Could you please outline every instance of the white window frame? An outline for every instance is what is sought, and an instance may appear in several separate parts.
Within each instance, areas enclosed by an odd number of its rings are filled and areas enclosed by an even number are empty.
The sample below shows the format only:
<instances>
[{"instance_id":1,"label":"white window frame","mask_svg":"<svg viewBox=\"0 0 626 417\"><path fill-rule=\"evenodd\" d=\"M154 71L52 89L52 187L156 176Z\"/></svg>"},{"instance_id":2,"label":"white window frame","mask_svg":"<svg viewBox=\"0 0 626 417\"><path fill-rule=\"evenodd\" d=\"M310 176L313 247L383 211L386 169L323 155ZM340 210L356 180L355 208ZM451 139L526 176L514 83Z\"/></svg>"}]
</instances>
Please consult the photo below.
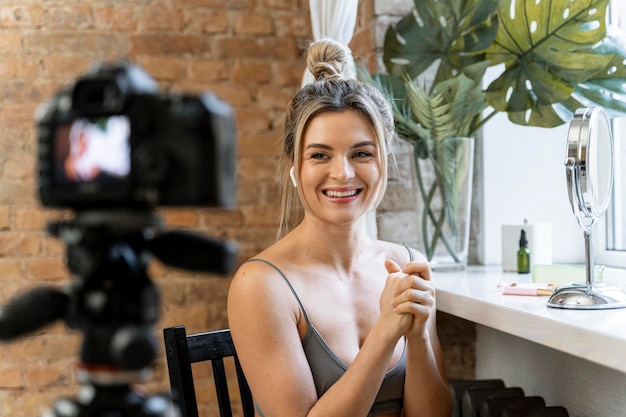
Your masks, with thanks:
<instances>
[{"instance_id":1,"label":"white window frame","mask_svg":"<svg viewBox=\"0 0 626 417\"><path fill-rule=\"evenodd\" d=\"M616 175L614 180L613 197L608 211L603 222L597 226L598 231L596 240L598 244L595 258L596 262L608 266L622 268L626 268L626 250L622 250L608 249L614 247L613 241L623 241L622 234L626 232L624 225L626 221L626 215L621 219L616 221L616 217L617 213L626 213L626 207L622 207L621 199L616 198L616 192L626 192L626 178L622 178L618 173L622 172L620 167L626 162L622 158L622 148L626 146L626 117L623 117L612 121L613 137L615 144L615 169ZM611 22L616 22L621 25L622 29L626 30L626 5L621 1L610 0L609 18Z\"/></svg>"}]
</instances>

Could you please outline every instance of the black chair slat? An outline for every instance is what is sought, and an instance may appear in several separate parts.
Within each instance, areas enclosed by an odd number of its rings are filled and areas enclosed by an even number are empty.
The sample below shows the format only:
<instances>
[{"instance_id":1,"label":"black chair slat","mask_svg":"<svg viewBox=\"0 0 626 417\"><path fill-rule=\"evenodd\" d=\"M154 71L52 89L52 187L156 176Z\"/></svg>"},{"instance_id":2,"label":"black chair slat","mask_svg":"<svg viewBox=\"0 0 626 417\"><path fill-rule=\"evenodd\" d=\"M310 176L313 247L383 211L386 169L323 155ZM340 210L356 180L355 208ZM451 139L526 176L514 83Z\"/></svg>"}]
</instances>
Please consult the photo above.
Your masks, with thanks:
<instances>
[{"instance_id":1,"label":"black chair slat","mask_svg":"<svg viewBox=\"0 0 626 417\"><path fill-rule=\"evenodd\" d=\"M220 415L232 415L232 412L230 402L230 398L225 370L224 361L220 357L212 360L213 375L215 383L217 398L220 411Z\"/></svg>"},{"instance_id":2,"label":"black chair slat","mask_svg":"<svg viewBox=\"0 0 626 417\"><path fill-rule=\"evenodd\" d=\"M197 401L195 391L187 341L186 332L184 327L176 327L164 329L164 340L166 348L166 356L173 400L179 407L181 412L181 417L199 417L197 407ZM187 406L185 405L196 405L194 406Z\"/></svg>"},{"instance_id":3,"label":"black chair slat","mask_svg":"<svg viewBox=\"0 0 626 417\"><path fill-rule=\"evenodd\" d=\"M237 376L239 383L239 390L242 402L244 417L254 417L255 413L252 396L250 389L238 359L235 354L235 363Z\"/></svg>"},{"instance_id":4,"label":"black chair slat","mask_svg":"<svg viewBox=\"0 0 626 417\"><path fill-rule=\"evenodd\" d=\"M189 347L189 355L192 363L226 357L235 355L234 345L229 330L225 329L212 332L208 332L193 334L187 336L187 343Z\"/></svg>"},{"instance_id":5,"label":"black chair slat","mask_svg":"<svg viewBox=\"0 0 626 417\"><path fill-rule=\"evenodd\" d=\"M167 361L173 400L180 407L182 417L198 417L198 408L191 364L208 361L211 363L220 413L220 417L232 417L232 410L223 358L230 357L234 358L237 379L244 417L254 417L254 407L251 393L237 357L229 329L187 335L185 326L177 326L163 329Z\"/></svg>"}]
</instances>

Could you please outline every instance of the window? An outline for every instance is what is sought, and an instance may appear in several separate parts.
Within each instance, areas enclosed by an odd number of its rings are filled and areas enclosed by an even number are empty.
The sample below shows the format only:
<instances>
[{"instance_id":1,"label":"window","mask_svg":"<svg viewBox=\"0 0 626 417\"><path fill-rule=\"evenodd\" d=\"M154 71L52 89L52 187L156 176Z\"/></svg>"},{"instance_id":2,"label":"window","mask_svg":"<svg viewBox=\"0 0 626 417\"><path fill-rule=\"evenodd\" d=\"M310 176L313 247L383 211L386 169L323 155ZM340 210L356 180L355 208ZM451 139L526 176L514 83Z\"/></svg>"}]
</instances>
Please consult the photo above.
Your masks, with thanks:
<instances>
[{"instance_id":1,"label":"window","mask_svg":"<svg viewBox=\"0 0 626 417\"><path fill-rule=\"evenodd\" d=\"M604 264L619 267L626 267L626 117L622 117L613 120L613 135L615 144L615 174L612 201L606 216L606 238L598 241L603 243L602 250L598 255L598 261ZM609 7L609 20L611 24L616 25L626 31L626 4L621 1L612 0Z\"/></svg>"}]
</instances>

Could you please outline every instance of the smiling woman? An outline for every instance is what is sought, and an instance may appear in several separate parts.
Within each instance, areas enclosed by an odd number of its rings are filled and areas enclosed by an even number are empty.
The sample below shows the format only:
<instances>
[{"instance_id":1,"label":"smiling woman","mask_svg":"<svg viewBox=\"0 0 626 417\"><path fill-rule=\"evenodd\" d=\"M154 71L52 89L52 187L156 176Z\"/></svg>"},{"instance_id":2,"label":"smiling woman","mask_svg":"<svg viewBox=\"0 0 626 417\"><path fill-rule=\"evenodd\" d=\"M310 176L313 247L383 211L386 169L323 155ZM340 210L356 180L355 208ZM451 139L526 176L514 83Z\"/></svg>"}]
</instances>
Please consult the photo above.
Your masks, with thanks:
<instances>
[{"instance_id":1,"label":"smiling woman","mask_svg":"<svg viewBox=\"0 0 626 417\"><path fill-rule=\"evenodd\" d=\"M386 189L389 152L393 135L393 121L390 105L378 90L353 79L347 80L341 77L348 55L346 47L335 41L324 39L311 44L308 57L309 68L317 81L304 86L291 101L286 114L284 144L286 162L284 171L285 212L289 211L290 203L300 204L301 212L294 225L283 222L285 234L275 243L242 266L233 277L228 298L229 326L242 366L258 408L264 415L317 416L450 416L452 403L436 328L435 293L428 264L423 256L413 249L371 237L365 226L366 216L379 204Z\"/></svg>"},{"instance_id":2,"label":"smiling woman","mask_svg":"<svg viewBox=\"0 0 626 417\"><path fill-rule=\"evenodd\" d=\"M300 165L298 177L303 181L300 191L300 197L307 212L316 213L315 204L327 205L318 212L324 213L324 208L331 210L341 207L343 212L349 208L356 219L372 210L383 185L380 158L377 143L370 139L376 135L367 119L352 109L341 112L327 112L315 117L309 124L304 135L302 161ZM355 219L345 219L350 222Z\"/></svg>"}]
</instances>

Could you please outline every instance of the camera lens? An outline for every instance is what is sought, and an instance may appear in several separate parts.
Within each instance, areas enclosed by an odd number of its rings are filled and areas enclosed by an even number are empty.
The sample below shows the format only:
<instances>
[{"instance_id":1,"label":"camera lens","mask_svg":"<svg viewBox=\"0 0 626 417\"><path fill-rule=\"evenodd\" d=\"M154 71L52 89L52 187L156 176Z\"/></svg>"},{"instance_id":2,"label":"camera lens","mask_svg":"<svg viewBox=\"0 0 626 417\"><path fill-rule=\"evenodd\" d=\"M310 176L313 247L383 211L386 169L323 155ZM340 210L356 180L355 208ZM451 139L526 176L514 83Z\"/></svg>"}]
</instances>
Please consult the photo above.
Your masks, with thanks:
<instances>
[{"instance_id":1,"label":"camera lens","mask_svg":"<svg viewBox=\"0 0 626 417\"><path fill-rule=\"evenodd\" d=\"M137 170L137 176L141 184L157 184L164 180L166 177L169 167L168 159L163 149L157 146L152 146L144 144L138 146L134 154L135 161L135 166Z\"/></svg>"}]
</instances>

